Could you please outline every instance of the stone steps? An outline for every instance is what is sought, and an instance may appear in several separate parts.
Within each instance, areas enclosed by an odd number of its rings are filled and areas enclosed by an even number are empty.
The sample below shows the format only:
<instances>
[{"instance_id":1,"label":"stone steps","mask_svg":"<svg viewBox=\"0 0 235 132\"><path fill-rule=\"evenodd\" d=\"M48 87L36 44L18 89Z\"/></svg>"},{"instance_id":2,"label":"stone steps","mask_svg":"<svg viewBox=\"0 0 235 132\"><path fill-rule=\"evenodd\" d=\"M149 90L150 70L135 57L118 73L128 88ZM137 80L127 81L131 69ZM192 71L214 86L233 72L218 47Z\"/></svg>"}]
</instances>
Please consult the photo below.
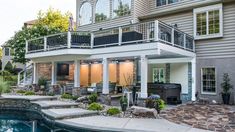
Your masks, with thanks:
<instances>
[{"instance_id":1,"label":"stone steps","mask_svg":"<svg viewBox=\"0 0 235 132\"><path fill-rule=\"evenodd\" d=\"M42 101L31 101L32 104L37 104L41 106L41 109L48 109L63 108L76 108L78 107L78 103L70 102L61 101L57 100L47 100L49 101L44 100Z\"/></svg>"},{"instance_id":2,"label":"stone steps","mask_svg":"<svg viewBox=\"0 0 235 132\"><path fill-rule=\"evenodd\" d=\"M50 118L55 120L64 119L68 119L75 118L84 117L97 115L99 113L96 111L91 111L83 109L77 108L66 108L62 109L48 109L42 110L42 113Z\"/></svg>"}]
</instances>

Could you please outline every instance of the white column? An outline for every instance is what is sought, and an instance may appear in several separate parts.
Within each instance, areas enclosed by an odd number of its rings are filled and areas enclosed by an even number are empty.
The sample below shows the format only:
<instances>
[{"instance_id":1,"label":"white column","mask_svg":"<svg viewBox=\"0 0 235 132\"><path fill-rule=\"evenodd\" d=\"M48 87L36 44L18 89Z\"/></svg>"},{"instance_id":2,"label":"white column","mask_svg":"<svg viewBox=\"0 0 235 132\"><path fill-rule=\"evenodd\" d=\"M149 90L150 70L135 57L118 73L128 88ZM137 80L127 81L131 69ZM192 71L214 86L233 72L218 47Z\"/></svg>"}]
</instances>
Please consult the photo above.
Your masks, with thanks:
<instances>
[{"instance_id":1,"label":"white column","mask_svg":"<svg viewBox=\"0 0 235 132\"><path fill-rule=\"evenodd\" d=\"M109 62L107 58L103 58L103 86L102 93L105 94L109 94Z\"/></svg>"},{"instance_id":2,"label":"white column","mask_svg":"<svg viewBox=\"0 0 235 132\"><path fill-rule=\"evenodd\" d=\"M141 98L146 98L148 97L147 90L147 82L148 76L147 78L148 74L148 58L145 56L141 56Z\"/></svg>"},{"instance_id":3,"label":"white column","mask_svg":"<svg viewBox=\"0 0 235 132\"><path fill-rule=\"evenodd\" d=\"M33 84L37 84L38 82L38 72L37 63L33 63Z\"/></svg>"},{"instance_id":4,"label":"white column","mask_svg":"<svg viewBox=\"0 0 235 132\"><path fill-rule=\"evenodd\" d=\"M191 67L192 69L191 68L192 74L192 101L195 101L196 100L195 96L196 92L196 57L192 59L191 63Z\"/></svg>"},{"instance_id":5,"label":"white column","mask_svg":"<svg viewBox=\"0 0 235 132\"><path fill-rule=\"evenodd\" d=\"M51 72L52 70L51 81L51 85L55 85L56 83L56 73L57 69L56 62L52 62L52 67Z\"/></svg>"},{"instance_id":6,"label":"white column","mask_svg":"<svg viewBox=\"0 0 235 132\"><path fill-rule=\"evenodd\" d=\"M80 87L80 61L79 60L75 60L74 63L74 68L75 66L74 71L74 87Z\"/></svg>"}]
</instances>

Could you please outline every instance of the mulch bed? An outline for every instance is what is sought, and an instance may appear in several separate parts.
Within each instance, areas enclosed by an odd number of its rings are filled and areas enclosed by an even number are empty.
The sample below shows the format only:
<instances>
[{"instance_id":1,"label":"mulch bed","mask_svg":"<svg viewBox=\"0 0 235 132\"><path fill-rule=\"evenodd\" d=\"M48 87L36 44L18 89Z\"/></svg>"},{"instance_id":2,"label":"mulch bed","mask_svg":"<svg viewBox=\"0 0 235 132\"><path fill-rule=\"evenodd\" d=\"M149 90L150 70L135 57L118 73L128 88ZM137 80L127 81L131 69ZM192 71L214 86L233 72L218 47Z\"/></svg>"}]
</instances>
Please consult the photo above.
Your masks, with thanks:
<instances>
[{"instance_id":1,"label":"mulch bed","mask_svg":"<svg viewBox=\"0 0 235 132\"><path fill-rule=\"evenodd\" d=\"M198 128L207 130L223 132L228 132L233 131L235 132L235 111L231 110L231 106L219 105L209 105L189 104L184 104L186 105L181 105L171 109L167 109L161 112L161 117L162 117L172 122L179 124L187 124L193 126L194 128Z\"/></svg>"}]
</instances>

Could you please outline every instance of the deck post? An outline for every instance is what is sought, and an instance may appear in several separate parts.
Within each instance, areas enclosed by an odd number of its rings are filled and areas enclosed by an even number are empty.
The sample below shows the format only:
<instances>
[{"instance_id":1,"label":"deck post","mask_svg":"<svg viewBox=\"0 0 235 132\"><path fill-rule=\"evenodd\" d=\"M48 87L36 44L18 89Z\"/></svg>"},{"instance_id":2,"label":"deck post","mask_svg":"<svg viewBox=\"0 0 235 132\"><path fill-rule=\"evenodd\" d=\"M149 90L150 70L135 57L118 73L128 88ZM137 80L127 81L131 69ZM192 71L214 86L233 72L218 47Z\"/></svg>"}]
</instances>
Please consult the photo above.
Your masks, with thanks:
<instances>
[{"instance_id":1,"label":"deck post","mask_svg":"<svg viewBox=\"0 0 235 132\"><path fill-rule=\"evenodd\" d=\"M175 30L176 29L172 28L172 34L171 32L172 36L171 34L172 38L172 42L171 42L173 46L175 45L174 38L174 34Z\"/></svg>"},{"instance_id":2,"label":"deck post","mask_svg":"<svg viewBox=\"0 0 235 132\"><path fill-rule=\"evenodd\" d=\"M80 87L80 61L79 60L75 60L74 63L75 68L74 69L74 87L76 88Z\"/></svg>"},{"instance_id":3,"label":"deck post","mask_svg":"<svg viewBox=\"0 0 235 132\"><path fill-rule=\"evenodd\" d=\"M155 41L159 41L159 21L157 20L155 20L154 27L155 27L154 30L154 37L155 35L154 39Z\"/></svg>"},{"instance_id":4,"label":"deck post","mask_svg":"<svg viewBox=\"0 0 235 132\"><path fill-rule=\"evenodd\" d=\"M184 34L184 49L186 49L186 34Z\"/></svg>"},{"instance_id":5,"label":"deck post","mask_svg":"<svg viewBox=\"0 0 235 132\"><path fill-rule=\"evenodd\" d=\"M94 44L94 33L90 33L91 37L90 47L93 48Z\"/></svg>"},{"instance_id":6,"label":"deck post","mask_svg":"<svg viewBox=\"0 0 235 132\"><path fill-rule=\"evenodd\" d=\"M119 37L118 44L121 45L122 43L122 27L119 27Z\"/></svg>"},{"instance_id":7,"label":"deck post","mask_svg":"<svg viewBox=\"0 0 235 132\"><path fill-rule=\"evenodd\" d=\"M44 37L44 51L47 51L47 37Z\"/></svg>"},{"instance_id":8,"label":"deck post","mask_svg":"<svg viewBox=\"0 0 235 132\"><path fill-rule=\"evenodd\" d=\"M109 62L107 58L103 58L103 85L102 94L109 94Z\"/></svg>"},{"instance_id":9,"label":"deck post","mask_svg":"<svg viewBox=\"0 0 235 132\"><path fill-rule=\"evenodd\" d=\"M56 62L53 61L52 63L52 67L51 72L52 70L51 79L51 85L55 85L56 83L56 73L57 69Z\"/></svg>"},{"instance_id":10,"label":"deck post","mask_svg":"<svg viewBox=\"0 0 235 132\"><path fill-rule=\"evenodd\" d=\"M67 44L68 48L71 48L71 34L70 30L67 34Z\"/></svg>"},{"instance_id":11,"label":"deck post","mask_svg":"<svg viewBox=\"0 0 235 132\"><path fill-rule=\"evenodd\" d=\"M37 63L34 62L33 65L33 84L37 84L38 82L38 72L36 71L38 71L37 67Z\"/></svg>"},{"instance_id":12,"label":"deck post","mask_svg":"<svg viewBox=\"0 0 235 132\"><path fill-rule=\"evenodd\" d=\"M144 55L142 56L141 57L141 98L146 98L148 97L147 90L147 83L148 69L148 58Z\"/></svg>"},{"instance_id":13,"label":"deck post","mask_svg":"<svg viewBox=\"0 0 235 132\"><path fill-rule=\"evenodd\" d=\"M191 63L192 67L191 65L192 70L191 68L192 74L192 101L195 101L196 99L195 95L196 93L196 57L194 57L191 61Z\"/></svg>"}]
</instances>

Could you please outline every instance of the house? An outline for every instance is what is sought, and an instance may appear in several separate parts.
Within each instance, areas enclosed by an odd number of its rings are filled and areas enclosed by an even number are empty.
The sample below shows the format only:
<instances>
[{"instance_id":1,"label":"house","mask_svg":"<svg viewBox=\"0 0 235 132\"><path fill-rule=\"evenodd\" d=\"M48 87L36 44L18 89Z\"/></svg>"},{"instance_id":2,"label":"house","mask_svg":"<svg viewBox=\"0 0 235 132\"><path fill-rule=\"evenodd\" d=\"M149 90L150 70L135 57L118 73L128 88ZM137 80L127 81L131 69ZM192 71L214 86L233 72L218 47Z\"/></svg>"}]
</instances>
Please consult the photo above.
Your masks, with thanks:
<instances>
[{"instance_id":1,"label":"house","mask_svg":"<svg viewBox=\"0 0 235 132\"><path fill-rule=\"evenodd\" d=\"M85 87L95 83L102 83L102 94L110 94L109 82L113 82L118 85L125 86L135 83L140 83L140 96L145 99L149 94L149 84L156 83L181 84L181 100L187 101L196 99L195 94L198 93L200 97L205 97L214 100L221 101L221 85L223 73L229 73L233 85L235 82L235 70L234 66L235 54L234 50L235 46L234 40L235 34L235 2L232 0L127 0L77 0L77 13L76 17L77 23L77 32L70 32L52 35L32 40L26 41L26 57L32 60L34 69L33 79L33 83L37 83L39 78L43 76L51 80L51 84L54 85L61 81L65 81L74 83L74 87Z\"/></svg>"},{"instance_id":2,"label":"house","mask_svg":"<svg viewBox=\"0 0 235 132\"><path fill-rule=\"evenodd\" d=\"M4 71L6 66L9 65L10 65L18 69L23 69L24 67L24 65L19 63L14 63L12 59L13 59L12 53L13 51L9 46L3 45L2 46L2 52L3 50L2 55L1 61L2 63L1 62L2 67L1 65L2 69L0 70Z\"/></svg>"}]
</instances>

